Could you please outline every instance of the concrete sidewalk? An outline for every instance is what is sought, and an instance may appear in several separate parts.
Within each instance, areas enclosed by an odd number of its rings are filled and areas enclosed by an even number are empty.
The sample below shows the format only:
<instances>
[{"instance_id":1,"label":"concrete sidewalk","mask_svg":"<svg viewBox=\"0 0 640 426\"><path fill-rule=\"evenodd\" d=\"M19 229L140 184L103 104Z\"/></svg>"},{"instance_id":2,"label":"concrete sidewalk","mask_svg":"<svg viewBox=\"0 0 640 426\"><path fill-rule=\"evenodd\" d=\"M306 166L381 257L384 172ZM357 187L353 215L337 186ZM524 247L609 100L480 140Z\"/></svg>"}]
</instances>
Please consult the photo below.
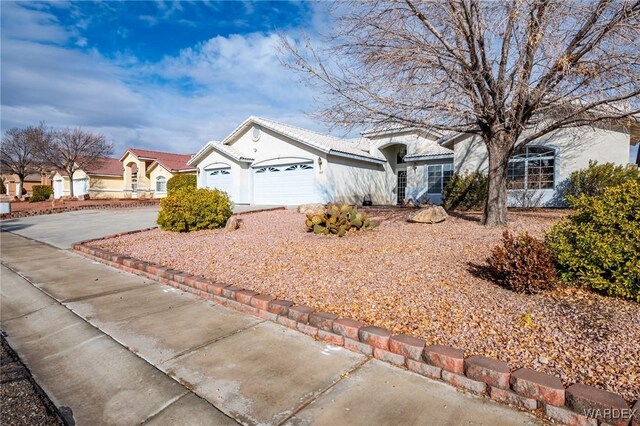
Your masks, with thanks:
<instances>
[{"instance_id":1,"label":"concrete sidewalk","mask_svg":"<svg viewBox=\"0 0 640 426\"><path fill-rule=\"evenodd\" d=\"M346 350L319 342L303 334L253 316L243 314L147 280L88 260L72 253L5 232L2 236L1 324L9 342L28 365L35 378L58 406L69 407L77 424L236 424L353 424L357 425L436 424L537 424L537 418L483 398L461 393L449 386Z\"/></svg>"}]
</instances>

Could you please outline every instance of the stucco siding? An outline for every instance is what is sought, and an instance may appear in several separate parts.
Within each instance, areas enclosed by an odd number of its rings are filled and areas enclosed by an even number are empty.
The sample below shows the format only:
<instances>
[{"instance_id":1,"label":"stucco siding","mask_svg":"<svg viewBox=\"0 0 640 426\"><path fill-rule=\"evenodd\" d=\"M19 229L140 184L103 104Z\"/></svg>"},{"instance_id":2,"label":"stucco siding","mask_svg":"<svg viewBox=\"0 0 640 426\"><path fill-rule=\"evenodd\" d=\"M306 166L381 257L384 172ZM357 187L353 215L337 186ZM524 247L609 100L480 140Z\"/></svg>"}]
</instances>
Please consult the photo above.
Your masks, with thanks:
<instances>
[{"instance_id":1,"label":"stucco siding","mask_svg":"<svg viewBox=\"0 0 640 426\"><path fill-rule=\"evenodd\" d=\"M118 198L123 198L124 194L123 190L124 184L124 180L122 176L89 176L89 194L91 199Z\"/></svg>"},{"instance_id":2,"label":"stucco siding","mask_svg":"<svg viewBox=\"0 0 640 426\"><path fill-rule=\"evenodd\" d=\"M229 195L232 200L237 203L248 203L247 197L248 185L247 169L233 159L216 151L211 151L198 165L198 188L205 188L207 180L207 170L230 168L232 181L232 191Z\"/></svg>"},{"instance_id":3,"label":"stucco siding","mask_svg":"<svg viewBox=\"0 0 640 426\"><path fill-rule=\"evenodd\" d=\"M333 156L329 156L318 179L323 202L336 201L361 204L365 196L370 196L373 204L395 204L395 200L392 195L396 185L395 175L385 172L385 167L381 164L375 164Z\"/></svg>"},{"instance_id":4,"label":"stucco siding","mask_svg":"<svg viewBox=\"0 0 640 426\"><path fill-rule=\"evenodd\" d=\"M165 183L175 175L160 165L157 165L150 171L149 176L149 180L151 196L153 198L163 198L167 195L166 191L162 192L157 192L157 180L160 176L165 178Z\"/></svg>"},{"instance_id":5,"label":"stucco siding","mask_svg":"<svg viewBox=\"0 0 640 426\"><path fill-rule=\"evenodd\" d=\"M563 206L563 200L560 191L567 181L572 172L588 167L589 160L597 160L600 164L609 162L619 165L626 165L629 161L629 135L621 131L584 127L575 129L564 129L553 132L528 144L530 146L542 146L554 149L556 153L555 160L555 182L554 189L539 190L539 206ZM478 170L486 173L488 166L487 149L478 136L474 136L457 143L454 148L454 170L459 173L465 173ZM515 196L510 196L510 205L518 206Z\"/></svg>"}]
</instances>

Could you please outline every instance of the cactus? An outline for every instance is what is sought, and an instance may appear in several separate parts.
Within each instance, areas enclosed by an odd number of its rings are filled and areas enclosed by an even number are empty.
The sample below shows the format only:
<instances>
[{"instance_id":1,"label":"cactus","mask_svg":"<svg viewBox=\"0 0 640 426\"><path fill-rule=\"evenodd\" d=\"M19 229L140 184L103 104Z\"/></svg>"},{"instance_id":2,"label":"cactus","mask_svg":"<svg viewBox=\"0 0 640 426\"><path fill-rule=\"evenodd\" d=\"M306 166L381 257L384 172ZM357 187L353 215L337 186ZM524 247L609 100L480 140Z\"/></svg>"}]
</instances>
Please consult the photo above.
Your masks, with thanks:
<instances>
[{"instance_id":1,"label":"cactus","mask_svg":"<svg viewBox=\"0 0 640 426\"><path fill-rule=\"evenodd\" d=\"M341 205L333 204L327 205L323 214L313 213L306 216L305 224L309 230L315 234L332 235L337 235L341 237L351 230L357 230L369 228L372 224L365 214L357 211L357 207L345 203Z\"/></svg>"}]
</instances>

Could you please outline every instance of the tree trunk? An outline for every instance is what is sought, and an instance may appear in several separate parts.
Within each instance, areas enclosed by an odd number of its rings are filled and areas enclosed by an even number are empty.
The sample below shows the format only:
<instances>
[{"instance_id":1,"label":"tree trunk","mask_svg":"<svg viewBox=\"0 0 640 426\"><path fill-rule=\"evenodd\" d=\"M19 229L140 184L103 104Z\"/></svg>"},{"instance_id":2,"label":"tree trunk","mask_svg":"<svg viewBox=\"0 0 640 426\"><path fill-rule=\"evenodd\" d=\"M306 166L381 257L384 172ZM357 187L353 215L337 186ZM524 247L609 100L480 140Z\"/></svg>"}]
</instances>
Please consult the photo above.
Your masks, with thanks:
<instances>
[{"instance_id":1,"label":"tree trunk","mask_svg":"<svg viewBox=\"0 0 640 426\"><path fill-rule=\"evenodd\" d=\"M18 198L18 199L22 198L23 194L24 182L24 176L18 176L18 183L16 187L16 195Z\"/></svg>"},{"instance_id":2,"label":"tree trunk","mask_svg":"<svg viewBox=\"0 0 640 426\"><path fill-rule=\"evenodd\" d=\"M509 144L504 141L488 143L487 145L489 160L488 187L488 191L483 218L483 224L487 226L507 226L507 177L508 163L510 151Z\"/></svg>"},{"instance_id":3,"label":"tree trunk","mask_svg":"<svg viewBox=\"0 0 640 426\"><path fill-rule=\"evenodd\" d=\"M74 191L73 178L73 174L75 173L71 172L72 173L67 172L69 177L70 187L70 197L73 198L74 196Z\"/></svg>"}]
</instances>

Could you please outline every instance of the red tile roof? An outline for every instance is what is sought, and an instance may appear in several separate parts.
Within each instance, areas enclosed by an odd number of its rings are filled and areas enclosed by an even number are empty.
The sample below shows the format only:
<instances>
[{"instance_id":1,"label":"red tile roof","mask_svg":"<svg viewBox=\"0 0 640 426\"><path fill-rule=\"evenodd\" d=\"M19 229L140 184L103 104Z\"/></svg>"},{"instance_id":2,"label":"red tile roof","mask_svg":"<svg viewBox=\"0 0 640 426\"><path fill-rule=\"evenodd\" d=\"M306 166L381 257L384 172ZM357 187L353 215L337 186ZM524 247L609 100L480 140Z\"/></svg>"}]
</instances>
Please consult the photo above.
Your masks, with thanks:
<instances>
[{"instance_id":1,"label":"red tile roof","mask_svg":"<svg viewBox=\"0 0 640 426\"><path fill-rule=\"evenodd\" d=\"M83 169L86 174L91 175L106 175L123 176L123 167L122 163L119 159L115 158L103 158L102 160L86 167Z\"/></svg>"},{"instance_id":2,"label":"red tile roof","mask_svg":"<svg viewBox=\"0 0 640 426\"><path fill-rule=\"evenodd\" d=\"M158 151L144 150L131 148L127 150L140 159L147 159L156 161L166 169L170 171L185 170L191 170L196 169L192 166L186 165L193 155L194 154L178 154Z\"/></svg>"}]
</instances>

